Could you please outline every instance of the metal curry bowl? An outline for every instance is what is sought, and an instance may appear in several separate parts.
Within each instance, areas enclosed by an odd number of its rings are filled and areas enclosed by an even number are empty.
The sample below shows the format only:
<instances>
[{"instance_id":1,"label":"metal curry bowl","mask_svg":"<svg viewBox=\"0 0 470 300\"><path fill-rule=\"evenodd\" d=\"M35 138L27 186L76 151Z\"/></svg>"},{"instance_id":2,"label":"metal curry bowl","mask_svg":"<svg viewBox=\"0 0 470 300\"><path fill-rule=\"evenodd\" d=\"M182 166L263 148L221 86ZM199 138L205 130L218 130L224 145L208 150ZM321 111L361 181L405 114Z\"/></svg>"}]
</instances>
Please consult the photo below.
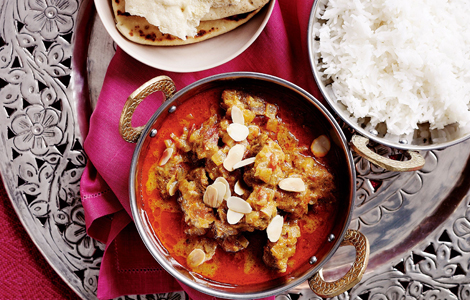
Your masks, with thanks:
<instances>
[{"instance_id":1,"label":"metal curry bowl","mask_svg":"<svg viewBox=\"0 0 470 300\"><path fill-rule=\"evenodd\" d=\"M322 76L322 70L320 65L321 59L319 54L316 50L317 39L314 35L314 28L320 24L324 24L325 20L320 19L328 3L328 0L319 0L314 3L311 11L308 28L308 49L311 67L317 85L326 101L340 118L362 136L355 136L363 146L357 151L359 155L363 155L367 148L364 144L367 144L369 139L386 146L397 149L406 150L414 155L416 160L416 153L410 151L425 151L437 149L442 149L459 143L469 138L470 134L469 128L460 128L455 124L450 124L441 129L430 129L428 124L418 124L418 129L415 129L413 133L406 135L392 135L388 133L385 123L381 123L373 127L370 123L368 118L363 118L357 119L352 116L345 105L338 101L331 87L332 80ZM375 160L371 161L386 169L394 171L406 171L418 169L424 165L424 159L421 158L409 167L401 165L399 170L389 166L386 158L372 154ZM368 150L367 156L372 153Z\"/></svg>"},{"instance_id":2,"label":"metal curry bowl","mask_svg":"<svg viewBox=\"0 0 470 300\"><path fill-rule=\"evenodd\" d=\"M121 115L120 130L124 139L130 142L138 142L133 156L130 174L130 202L134 221L144 243L149 251L164 269L181 282L201 292L221 298L233 298L252 299L276 295L308 280L311 288L318 295L330 297L343 293L360 281L367 265L369 253L369 244L366 237L357 231L348 229L352 213L356 190L355 170L351 153L343 133L331 114L324 108L320 102L299 87L282 79L263 74L238 72L217 75L200 80L175 93L175 85L169 77L161 76L153 79L143 85L128 98ZM151 225L144 204L141 177L143 159L152 139L158 139L158 131L164 122L170 118L180 105L199 93L222 86L227 87L242 87L246 90L253 90L273 93L277 97L298 108L310 118L316 118L316 122L330 135L334 151L335 165L340 170L335 170L338 178L335 182L341 185L340 192L341 199L337 199L339 209L336 213L336 219L330 221L332 230L326 233L319 250L314 253L299 267L279 278L255 284L245 284L239 285L216 283L190 271L176 261L163 246ZM351 268L344 277L333 282L324 282L321 272L322 267L333 255L340 245L353 245L356 249L356 258ZM132 116L137 106L146 96L156 91L161 91L165 94L166 100L143 128L133 128L131 124Z\"/></svg>"}]
</instances>

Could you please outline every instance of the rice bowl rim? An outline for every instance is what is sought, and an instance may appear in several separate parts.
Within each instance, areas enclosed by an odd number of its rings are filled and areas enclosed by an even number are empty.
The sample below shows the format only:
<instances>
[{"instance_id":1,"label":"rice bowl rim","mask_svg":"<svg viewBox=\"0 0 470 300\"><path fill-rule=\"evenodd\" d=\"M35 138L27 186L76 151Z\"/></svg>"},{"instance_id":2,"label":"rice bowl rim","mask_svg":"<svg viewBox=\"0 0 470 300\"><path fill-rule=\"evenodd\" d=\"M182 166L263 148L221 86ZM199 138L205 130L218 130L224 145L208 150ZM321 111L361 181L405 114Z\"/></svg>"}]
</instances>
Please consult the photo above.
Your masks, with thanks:
<instances>
[{"instance_id":1,"label":"rice bowl rim","mask_svg":"<svg viewBox=\"0 0 470 300\"><path fill-rule=\"evenodd\" d=\"M313 28L316 23L319 22L316 16L318 9L319 11L320 4L327 4L329 0L316 0L312 7L309 19L307 34L308 51L310 63L314 79L324 98L327 103L340 118L357 132L373 141L386 146L403 150L407 150L426 151L446 148L462 142L470 138L470 131L454 139L448 140L444 142L440 142L428 144L412 144L413 140L409 143L400 142L401 138L394 137L380 137L364 129L355 118L350 116L351 115L347 110L344 105L331 96L327 89L328 84L323 81L318 66L318 61L319 59L313 48L314 39L313 34ZM439 129L438 132L445 132L445 129ZM454 126L451 124L444 127ZM416 133L417 129L413 132Z\"/></svg>"}]
</instances>

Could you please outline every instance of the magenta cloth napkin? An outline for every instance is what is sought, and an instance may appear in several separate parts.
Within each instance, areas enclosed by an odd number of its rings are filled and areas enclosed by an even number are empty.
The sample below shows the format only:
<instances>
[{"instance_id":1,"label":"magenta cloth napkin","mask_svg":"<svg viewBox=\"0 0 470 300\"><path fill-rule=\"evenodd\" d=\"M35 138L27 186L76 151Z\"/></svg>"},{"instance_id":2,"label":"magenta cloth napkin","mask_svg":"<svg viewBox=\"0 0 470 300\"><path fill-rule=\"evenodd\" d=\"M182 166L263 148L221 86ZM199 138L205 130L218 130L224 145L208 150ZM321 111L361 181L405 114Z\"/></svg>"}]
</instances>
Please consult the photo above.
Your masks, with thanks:
<instances>
[{"instance_id":1,"label":"magenta cloth napkin","mask_svg":"<svg viewBox=\"0 0 470 300\"><path fill-rule=\"evenodd\" d=\"M81 180L81 197L86 216L87 233L107 245L100 268L97 296L102 299L112 298L124 295L162 293L184 289L192 299L209 299L213 298L181 285L160 267L143 245L132 221L128 192L128 182L130 165L135 145L124 141L119 134L119 122L121 111L128 96L141 85L152 78L161 75L167 75L173 79L178 90L193 82L211 75L235 71L252 71L273 75L287 80L301 87L320 99L321 95L315 83L309 62L307 40L308 20L314 0L278 0L267 26L255 42L243 53L228 63L206 71L191 73L173 73L151 68L137 61L118 49L108 68L101 93L96 107L91 117L89 131L83 146L90 160ZM133 118L133 126L144 125L162 103L162 95L153 94L146 99L138 106Z\"/></svg>"}]
</instances>

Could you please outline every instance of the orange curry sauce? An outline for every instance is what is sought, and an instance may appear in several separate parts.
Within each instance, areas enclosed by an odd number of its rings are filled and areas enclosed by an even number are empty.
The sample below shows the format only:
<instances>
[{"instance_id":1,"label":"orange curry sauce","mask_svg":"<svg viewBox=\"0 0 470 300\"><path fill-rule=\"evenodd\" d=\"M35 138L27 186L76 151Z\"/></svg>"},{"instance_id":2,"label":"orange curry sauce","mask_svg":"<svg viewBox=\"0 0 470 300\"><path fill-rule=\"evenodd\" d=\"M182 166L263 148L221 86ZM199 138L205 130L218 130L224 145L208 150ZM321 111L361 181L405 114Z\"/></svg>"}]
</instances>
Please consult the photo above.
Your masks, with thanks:
<instances>
[{"instance_id":1,"label":"orange curry sauce","mask_svg":"<svg viewBox=\"0 0 470 300\"><path fill-rule=\"evenodd\" d=\"M218 247L216 253L212 259L192 270L187 267L186 260L187 251L182 248L187 237L184 231L184 217L177 201L177 194L169 200L162 200L154 182L155 175L152 170L157 164L165 147L164 140L170 138L170 133L174 133L178 136L182 135L184 127L190 128L195 123L198 127L209 118L214 110L222 117L226 112L220 107L222 88L217 88L201 93L179 106L177 110L165 120L164 124L158 130L157 138L151 140L148 151L141 154L145 156L142 172L142 189L143 205L148 215L149 221L162 244L176 261L182 266L205 277L214 282L242 285L255 284L268 281L285 276L300 266L308 264L311 257L316 254L319 247L325 247L327 237L334 225L338 208L338 201L325 202L320 200L312 210L310 206L309 213L300 220L301 235L298 239L295 255L289 259L287 271L283 274L265 265L262 258L264 246L267 242L266 231L244 232L245 237L250 241L248 248L236 253L228 253ZM312 132L306 129L300 124L296 124L298 114L294 111L289 113L289 108L273 97L268 95L262 95L265 101L278 106L278 117L289 126L290 131L295 135L301 145L305 145L309 147L314 138L326 132ZM316 161L326 166L331 173L335 175L328 161L328 154L325 158ZM336 146L332 142L332 148Z\"/></svg>"}]
</instances>

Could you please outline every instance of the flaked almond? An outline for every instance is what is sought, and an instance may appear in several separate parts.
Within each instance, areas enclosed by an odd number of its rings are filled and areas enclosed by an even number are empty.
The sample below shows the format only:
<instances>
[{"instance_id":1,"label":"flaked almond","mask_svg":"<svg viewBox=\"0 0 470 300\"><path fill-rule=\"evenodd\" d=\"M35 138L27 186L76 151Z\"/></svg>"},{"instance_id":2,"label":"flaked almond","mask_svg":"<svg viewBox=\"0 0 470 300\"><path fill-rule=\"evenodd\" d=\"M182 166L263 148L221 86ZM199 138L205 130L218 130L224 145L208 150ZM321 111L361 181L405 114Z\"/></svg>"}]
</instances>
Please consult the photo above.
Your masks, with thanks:
<instances>
[{"instance_id":1,"label":"flaked almond","mask_svg":"<svg viewBox=\"0 0 470 300\"><path fill-rule=\"evenodd\" d=\"M243 218L244 214L242 213L237 212L230 209L227 212L227 222L232 225L236 224Z\"/></svg>"},{"instance_id":2,"label":"flaked almond","mask_svg":"<svg viewBox=\"0 0 470 300\"><path fill-rule=\"evenodd\" d=\"M167 189L170 196L174 196L177 190L178 184L178 183L175 179L174 181L170 181L167 185Z\"/></svg>"},{"instance_id":3,"label":"flaked almond","mask_svg":"<svg viewBox=\"0 0 470 300\"><path fill-rule=\"evenodd\" d=\"M203 201L206 205L210 207L217 208L219 207L222 201L219 202L218 199L218 191L215 187L211 185L212 186L208 186L205 192L203 197Z\"/></svg>"},{"instance_id":4,"label":"flaked almond","mask_svg":"<svg viewBox=\"0 0 470 300\"><path fill-rule=\"evenodd\" d=\"M203 250L199 249L195 249L188 255L187 259L187 263L189 267L194 268L204 263L205 259L205 254Z\"/></svg>"},{"instance_id":5,"label":"flaked almond","mask_svg":"<svg viewBox=\"0 0 470 300\"><path fill-rule=\"evenodd\" d=\"M233 169L235 169L243 167L247 165L252 164L255 162L255 158L257 157L250 157L252 158L248 158L237 163L233 166Z\"/></svg>"},{"instance_id":6,"label":"flaked almond","mask_svg":"<svg viewBox=\"0 0 470 300\"><path fill-rule=\"evenodd\" d=\"M220 182L215 182L211 185L216 188L218 193L217 194L217 201L218 203L222 203L224 196L226 192L226 185L222 182L218 181Z\"/></svg>"},{"instance_id":7,"label":"flaked almond","mask_svg":"<svg viewBox=\"0 0 470 300\"><path fill-rule=\"evenodd\" d=\"M226 200L231 196L231 193L230 186L227 180L223 177L217 177L214 182L222 182L226 187L225 193L223 199Z\"/></svg>"},{"instance_id":8,"label":"flaked almond","mask_svg":"<svg viewBox=\"0 0 470 300\"><path fill-rule=\"evenodd\" d=\"M159 166L163 166L164 165L168 162L172 155L174 150L173 148L166 148L163 153L159 161Z\"/></svg>"},{"instance_id":9,"label":"flaked almond","mask_svg":"<svg viewBox=\"0 0 470 300\"><path fill-rule=\"evenodd\" d=\"M312 142L311 147L311 151L314 156L319 157L324 157L329 151L331 147L330 141L327 136L323 135L321 135Z\"/></svg>"},{"instance_id":10,"label":"flaked almond","mask_svg":"<svg viewBox=\"0 0 470 300\"><path fill-rule=\"evenodd\" d=\"M234 192L239 195L241 196L242 195L245 193L245 189L243 189L242 185L241 187L240 181L237 181L234 187Z\"/></svg>"},{"instance_id":11,"label":"flaked almond","mask_svg":"<svg viewBox=\"0 0 470 300\"><path fill-rule=\"evenodd\" d=\"M281 235L284 221L283 217L279 215L276 215L271 221L266 230L268 238L271 242L277 242L279 239Z\"/></svg>"},{"instance_id":12,"label":"flaked almond","mask_svg":"<svg viewBox=\"0 0 470 300\"><path fill-rule=\"evenodd\" d=\"M243 125L245 124L244 116L242 111L241 110L241 109L236 106L233 106L231 110L231 115L233 123L237 123Z\"/></svg>"},{"instance_id":13,"label":"flaked almond","mask_svg":"<svg viewBox=\"0 0 470 300\"><path fill-rule=\"evenodd\" d=\"M233 171L233 167L234 165L242 160L245 150L245 146L240 144L237 144L230 149L223 163L224 168L228 171Z\"/></svg>"},{"instance_id":14,"label":"flaked almond","mask_svg":"<svg viewBox=\"0 0 470 300\"><path fill-rule=\"evenodd\" d=\"M301 192L305 191L305 185L302 179L300 178L286 178L282 180L281 180L278 185L282 190L294 192Z\"/></svg>"},{"instance_id":15,"label":"flaked almond","mask_svg":"<svg viewBox=\"0 0 470 300\"><path fill-rule=\"evenodd\" d=\"M247 126L240 124L236 123L232 123L228 126L227 131L229 135L234 141L239 142L245 140L249 133L249 130Z\"/></svg>"},{"instance_id":16,"label":"flaked almond","mask_svg":"<svg viewBox=\"0 0 470 300\"><path fill-rule=\"evenodd\" d=\"M234 196L232 196L227 199L227 204L228 208L236 212L246 214L250 213L252 210L250 204L241 198Z\"/></svg>"}]
</instances>

